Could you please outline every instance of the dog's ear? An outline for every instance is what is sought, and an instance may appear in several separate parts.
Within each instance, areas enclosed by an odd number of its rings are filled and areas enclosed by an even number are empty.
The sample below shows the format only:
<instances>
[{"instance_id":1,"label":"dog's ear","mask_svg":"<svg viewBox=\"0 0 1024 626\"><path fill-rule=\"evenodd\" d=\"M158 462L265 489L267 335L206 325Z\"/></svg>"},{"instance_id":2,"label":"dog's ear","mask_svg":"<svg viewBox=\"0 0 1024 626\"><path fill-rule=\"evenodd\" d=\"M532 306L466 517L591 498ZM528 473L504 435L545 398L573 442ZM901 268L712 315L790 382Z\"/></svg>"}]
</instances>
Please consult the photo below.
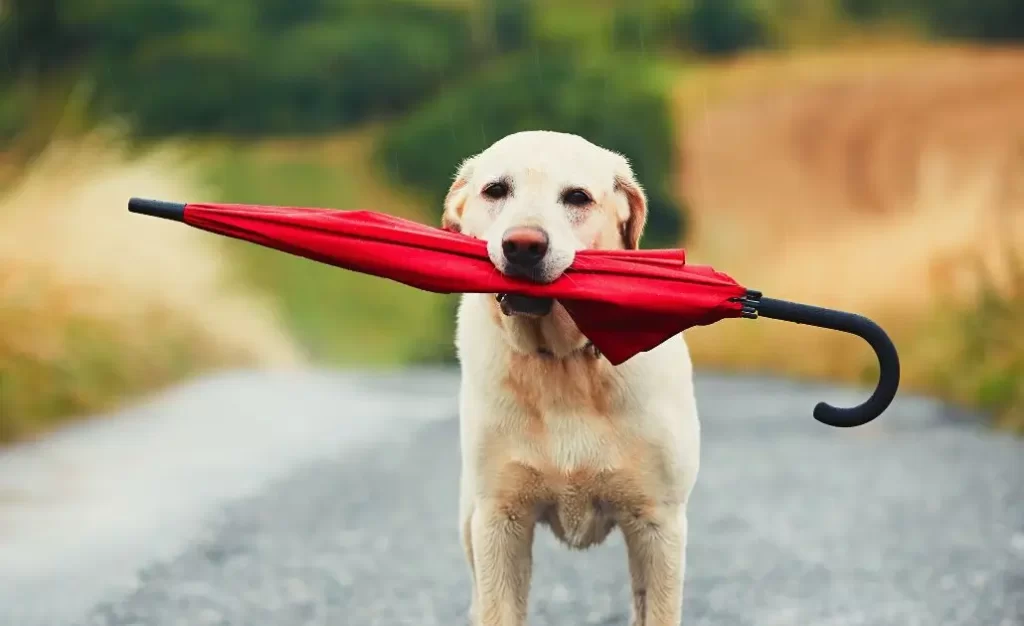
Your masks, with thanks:
<instances>
[{"instance_id":1,"label":"dog's ear","mask_svg":"<svg viewBox=\"0 0 1024 626\"><path fill-rule=\"evenodd\" d=\"M468 182L472 172L473 158L465 160L460 166L445 198L443 205L442 228L449 231L461 232L461 222L465 204L469 196Z\"/></svg>"},{"instance_id":2,"label":"dog's ear","mask_svg":"<svg viewBox=\"0 0 1024 626\"><path fill-rule=\"evenodd\" d=\"M615 175L615 189L625 195L627 200L627 209L619 215L620 229L623 244L626 249L638 249L640 240L644 230L648 214L647 199L644 191L627 165Z\"/></svg>"}]
</instances>

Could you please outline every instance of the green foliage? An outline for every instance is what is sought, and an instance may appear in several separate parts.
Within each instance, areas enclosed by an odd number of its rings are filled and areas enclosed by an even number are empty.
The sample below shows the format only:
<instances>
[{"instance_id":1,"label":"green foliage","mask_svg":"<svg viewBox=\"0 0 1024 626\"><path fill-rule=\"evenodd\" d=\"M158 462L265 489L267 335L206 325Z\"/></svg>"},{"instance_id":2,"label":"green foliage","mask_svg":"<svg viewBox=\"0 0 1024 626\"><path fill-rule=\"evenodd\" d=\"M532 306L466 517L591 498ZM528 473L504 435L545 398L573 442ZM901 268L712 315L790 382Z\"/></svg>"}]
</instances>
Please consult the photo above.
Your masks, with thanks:
<instances>
[{"instance_id":1,"label":"green foliage","mask_svg":"<svg viewBox=\"0 0 1024 626\"><path fill-rule=\"evenodd\" d=\"M1008 290L997 288L985 269L979 269L981 288L976 299L967 305L953 305L944 312L943 319L949 336L956 338L954 349L942 362L942 369L937 372L935 386L953 398L990 412L997 425L1024 434L1024 335L1020 331L1024 301L1024 255L1011 249L1006 252L1011 274Z\"/></svg>"},{"instance_id":2,"label":"green foliage","mask_svg":"<svg viewBox=\"0 0 1024 626\"><path fill-rule=\"evenodd\" d=\"M840 7L845 15L856 20L867 22L879 20L889 11L894 9L899 10L900 2L889 2L885 0L840 0Z\"/></svg>"},{"instance_id":3,"label":"green foliage","mask_svg":"<svg viewBox=\"0 0 1024 626\"><path fill-rule=\"evenodd\" d=\"M238 134L312 132L344 126L409 110L471 64L469 15L465 10L437 7L412 0L355 1L351 0L260 0L250 3L227 3L216 0L39 0L17 0L0 33L0 48L8 60L7 73L14 75L75 61L96 84L95 114L126 117L142 136L212 132Z\"/></svg>"},{"instance_id":4,"label":"green foliage","mask_svg":"<svg viewBox=\"0 0 1024 626\"><path fill-rule=\"evenodd\" d=\"M627 4L617 10L613 16L612 27L612 37L615 47L630 50L648 51L673 46L677 43L679 24L684 14L684 8L681 3L675 2L669 5L651 7L641 4Z\"/></svg>"},{"instance_id":5,"label":"green foliage","mask_svg":"<svg viewBox=\"0 0 1024 626\"><path fill-rule=\"evenodd\" d=\"M11 140L28 125L31 99L31 94L26 88L18 88L13 86L0 84L0 144Z\"/></svg>"},{"instance_id":6,"label":"green foliage","mask_svg":"<svg viewBox=\"0 0 1024 626\"><path fill-rule=\"evenodd\" d=\"M62 0L9 0L5 3L0 3L0 56L3 60L3 73L12 75L52 71L71 61L82 42L75 32L61 21Z\"/></svg>"},{"instance_id":7,"label":"green foliage","mask_svg":"<svg viewBox=\"0 0 1024 626\"><path fill-rule=\"evenodd\" d=\"M766 15L754 0L688 0L669 4L633 3L625 5L615 11L612 24L612 38L616 48L647 51L672 47L710 56L724 56L768 45L770 38Z\"/></svg>"},{"instance_id":8,"label":"green foliage","mask_svg":"<svg viewBox=\"0 0 1024 626\"><path fill-rule=\"evenodd\" d=\"M916 0L917 10L924 14L926 22L939 37L947 37L983 40L996 42L1020 41L1024 40L1024 3L1019 0Z\"/></svg>"},{"instance_id":9,"label":"green foliage","mask_svg":"<svg viewBox=\"0 0 1024 626\"><path fill-rule=\"evenodd\" d=\"M897 17L924 23L936 37L996 42L1024 41L1024 3L1019 0L899 0L887 2L883 0L841 0L841 5L847 15L862 22L878 21L883 19Z\"/></svg>"},{"instance_id":10,"label":"green foliage","mask_svg":"<svg viewBox=\"0 0 1024 626\"><path fill-rule=\"evenodd\" d=\"M312 21L326 14L329 7L327 0L250 0L250 4L254 7L260 26L266 29L274 29Z\"/></svg>"},{"instance_id":11,"label":"green foliage","mask_svg":"<svg viewBox=\"0 0 1024 626\"><path fill-rule=\"evenodd\" d=\"M660 87L645 79L644 66L627 59L585 63L565 57L524 55L491 66L466 83L447 92L396 126L380 145L378 157L395 179L423 190L435 206L440 206L457 163L505 135L522 130L541 129L576 133L601 146L628 156L648 195L650 207L649 228L643 241L652 246L677 244L681 235L681 211L671 192L671 178L675 171L674 132L668 100Z\"/></svg>"},{"instance_id":12,"label":"green foliage","mask_svg":"<svg viewBox=\"0 0 1024 626\"><path fill-rule=\"evenodd\" d=\"M752 0L694 0L683 14L680 23L680 36L686 47L696 52L709 55L731 55L748 49L766 46L769 42L768 31L763 17Z\"/></svg>"},{"instance_id":13,"label":"green foliage","mask_svg":"<svg viewBox=\"0 0 1024 626\"><path fill-rule=\"evenodd\" d=\"M443 83L445 76L456 71L467 55L468 35L453 38L447 30L409 19L391 21L388 29L377 28L370 18L361 16L346 21L299 24L277 35L270 44L260 43L256 37L227 39L217 32L190 31L182 36L162 38L142 45L130 62L111 62L101 77L105 108L132 118L141 134L158 135L179 132L215 132L241 134L308 132L344 126L408 109Z\"/></svg>"},{"instance_id":14,"label":"green foliage","mask_svg":"<svg viewBox=\"0 0 1024 626\"><path fill-rule=\"evenodd\" d=\"M384 3L372 9L352 10L341 19L303 22L276 33L239 35L224 42L219 32L188 34L185 38L142 48L126 72L117 72L106 85L112 111L133 115L143 132L156 133L211 131L248 134L316 131L344 126L408 110L443 84L447 76L456 74L469 58L469 21L454 14ZM121 75L138 74L138 81L120 81ZM161 75L161 80L152 85L144 76Z\"/></svg>"},{"instance_id":15,"label":"green foliage","mask_svg":"<svg viewBox=\"0 0 1024 626\"><path fill-rule=\"evenodd\" d=\"M126 0L61 0L60 21L66 30L74 34L94 62L113 60L128 60L118 58L135 54L144 43L152 39L184 33L201 28L212 28L216 30L214 14L208 7L199 2L187 2L180 0L149 0L143 3Z\"/></svg>"},{"instance_id":16,"label":"green foliage","mask_svg":"<svg viewBox=\"0 0 1024 626\"><path fill-rule=\"evenodd\" d=\"M483 0L491 5L493 20L494 42L498 53L505 53L523 49L533 40L532 23L534 4L535 0Z\"/></svg>"}]
</instances>

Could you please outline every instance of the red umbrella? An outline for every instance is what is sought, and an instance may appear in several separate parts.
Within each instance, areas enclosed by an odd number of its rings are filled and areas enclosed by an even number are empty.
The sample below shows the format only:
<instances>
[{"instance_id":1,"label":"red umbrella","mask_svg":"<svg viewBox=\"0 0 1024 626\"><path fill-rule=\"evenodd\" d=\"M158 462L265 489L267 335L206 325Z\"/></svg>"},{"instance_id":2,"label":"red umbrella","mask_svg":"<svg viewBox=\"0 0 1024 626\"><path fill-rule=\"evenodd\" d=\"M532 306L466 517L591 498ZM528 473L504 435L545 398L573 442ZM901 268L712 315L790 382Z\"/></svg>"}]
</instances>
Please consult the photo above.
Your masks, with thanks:
<instances>
[{"instance_id":1,"label":"red umbrella","mask_svg":"<svg viewBox=\"0 0 1024 626\"><path fill-rule=\"evenodd\" d=\"M837 408L822 402L814 408L814 418L837 428L863 425L881 414L895 397L900 377L898 355L887 334L872 321L859 315L768 298L710 267L686 264L684 250L578 251L571 267L558 280L544 285L503 275L492 266L484 241L378 212L230 204L180 203L132 198L128 211L178 221L211 232L243 240L334 266L391 279L413 287L437 293L492 293L556 299L565 307L581 331L614 366L694 326L711 324L726 318L770 318L838 330L863 337L877 353L880 369L879 384L866 402L851 408Z\"/></svg>"}]
</instances>

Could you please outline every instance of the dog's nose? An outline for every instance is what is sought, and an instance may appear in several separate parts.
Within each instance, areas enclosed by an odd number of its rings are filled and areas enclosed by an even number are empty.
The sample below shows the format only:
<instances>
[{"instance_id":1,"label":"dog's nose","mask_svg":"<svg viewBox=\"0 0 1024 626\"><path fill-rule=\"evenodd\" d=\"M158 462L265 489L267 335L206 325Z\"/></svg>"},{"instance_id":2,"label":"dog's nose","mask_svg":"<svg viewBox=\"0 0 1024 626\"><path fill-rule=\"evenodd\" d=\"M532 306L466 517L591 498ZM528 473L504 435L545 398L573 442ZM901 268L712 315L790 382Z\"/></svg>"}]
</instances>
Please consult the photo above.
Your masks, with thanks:
<instances>
[{"instance_id":1,"label":"dog's nose","mask_svg":"<svg viewBox=\"0 0 1024 626\"><path fill-rule=\"evenodd\" d=\"M502 240L502 251L509 264L521 269L531 269L537 266L544 257L548 249L548 236L544 230L534 227L514 227L504 232Z\"/></svg>"}]
</instances>

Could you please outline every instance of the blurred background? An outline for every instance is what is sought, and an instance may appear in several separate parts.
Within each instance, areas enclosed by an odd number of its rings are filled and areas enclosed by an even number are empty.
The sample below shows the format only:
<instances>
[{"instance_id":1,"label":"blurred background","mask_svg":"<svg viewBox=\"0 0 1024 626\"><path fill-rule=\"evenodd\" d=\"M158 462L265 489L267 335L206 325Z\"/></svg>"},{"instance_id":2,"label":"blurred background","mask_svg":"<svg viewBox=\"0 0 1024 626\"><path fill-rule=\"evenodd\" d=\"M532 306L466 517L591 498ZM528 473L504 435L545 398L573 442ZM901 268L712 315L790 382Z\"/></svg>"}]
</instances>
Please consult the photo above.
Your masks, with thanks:
<instances>
[{"instance_id":1,"label":"blurred background","mask_svg":"<svg viewBox=\"0 0 1024 626\"><path fill-rule=\"evenodd\" d=\"M860 312L878 320L897 342L905 368L905 388L985 411L997 426L1024 431L1024 51L1024 4L1012 0L354 0L0 0L0 444L30 438L71 420L124 405L169 385L221 368L317 364L362 369L451 362L454 300L127 213L128 197L374 209L437 224L444 193L458 162L510 132L534 128L573 132L630 157L652 203L645 247L687 246L691 261L713 265L767 295ZM873 355L859 339L780 323L726 322L686 332L699 367L857 382L874 380Z\"/></svg>"}]
</instances>

